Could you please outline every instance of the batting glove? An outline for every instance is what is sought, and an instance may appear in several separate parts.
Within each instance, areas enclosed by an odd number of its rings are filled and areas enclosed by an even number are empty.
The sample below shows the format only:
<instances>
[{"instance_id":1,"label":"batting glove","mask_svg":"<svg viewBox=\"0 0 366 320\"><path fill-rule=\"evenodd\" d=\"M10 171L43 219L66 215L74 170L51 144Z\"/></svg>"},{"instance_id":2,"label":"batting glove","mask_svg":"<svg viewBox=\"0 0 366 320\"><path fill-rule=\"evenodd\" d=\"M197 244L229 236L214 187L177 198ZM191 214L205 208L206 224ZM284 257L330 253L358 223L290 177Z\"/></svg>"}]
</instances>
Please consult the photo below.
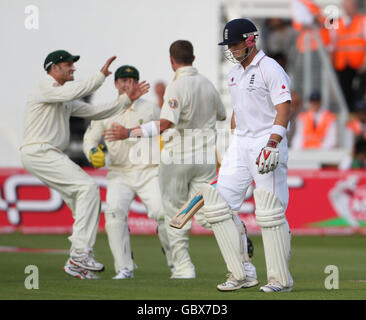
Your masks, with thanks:
<instances>
[{"instance_id":1,"label":"batting glove","mask_svg":"<svg viewBox=\"0 0 366 320\"><path fill-rule=\"evenodd\" d=\"M93 166L93 167L98 168L104 167L105 165L105 152L102 150L105 150L105 146L102 144L101 144L97 147L92 148L89 152L89 157Z\"/></svg>"},{"instance_id":2,"label":"batting glove","mask_svg":"<svg viewBox=\"0 0 366 320\"><path fill-rule=\"evenodd\" d=\"M277 146L278 142L273 140L269 140L266 146L267 147L262 148L262 149L256 161L258 172L258 173L263 174L275 170L278 164L279 158L279 150Z\"/></svg>"}]
</instances>

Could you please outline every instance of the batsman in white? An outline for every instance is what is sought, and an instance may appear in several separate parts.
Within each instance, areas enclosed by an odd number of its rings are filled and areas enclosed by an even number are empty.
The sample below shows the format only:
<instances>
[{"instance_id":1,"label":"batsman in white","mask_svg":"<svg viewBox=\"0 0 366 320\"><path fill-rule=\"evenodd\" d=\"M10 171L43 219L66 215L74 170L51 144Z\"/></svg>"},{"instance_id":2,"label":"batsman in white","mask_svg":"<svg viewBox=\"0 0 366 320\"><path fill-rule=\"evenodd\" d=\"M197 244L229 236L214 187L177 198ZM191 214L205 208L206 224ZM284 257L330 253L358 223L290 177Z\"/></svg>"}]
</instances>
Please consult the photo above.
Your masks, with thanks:
<instances>
[{"instance_id":1,"label":"batsman in white","mask_svg":"<svg viewBox=\"0 0 366 320\"><path fill-rule=\"evenodd\" d=\"M96 91L111 73L108 69L110 65L116 57L110 57L100 71L86 81L66 83L74 80L74 62L78 61L80 57L63 50L51 52L45 59L44 66L47 75L31 93L27 100L23 143L20 149L22 163L27 170L46 184L60 193L65 202L71 210L74 220L72 234L69 238L71 243L70 256L64 267L64 271L72 276L82 279L92 279L99 278L92 271L103 271L104 265L96 261L93 254L93 247L95 243L100 214L100 196L98 184L63 153L69 142L70 131L69 126L70 116L81 117L89 119L104 119L116 114L148 91L149 85L144 82L131 86L127 93L120 96L111 103L95 106L85 102L79 99Z\"/></svg>"},{"instance_id":2,"label":"batsman in white","mask_svg":"<svg viewBox=\"0 0 366 320\"><path fill-rule=\"evenodd\" d=\"M160 131L164 142L159 170L160 189L162 194L164 208L166 213L166 222L169 241L172 252L172 259L175 270L171 277L175 279L191 279L196 277L195 269L189 254L189 237L191 226L191 220L181 229L176 229L169 227L170 221L187 201L197 193L202 185L211 182L216 175L215 142L216 142L215 129L217 120L225 120L226 113L218 92L210 81L199 73L197 69L192 65L194 60L193 47L189 41L183 40L177 40L171 44L169 51L171 65L175 75L174 79L166 89L159 121L153 121L134 128L116 127L106 131L105 140L125 139L129 136L151 136L158 135ZM204 217L197 212L196 217L197 222L204 226L209 226ZM200 155L204 155L201 162L197 161Z\"/></svg>"},{"instance_id":3,"label":"batsman in white","mask_svg":"<svg viewBox=\"0 0 366 320\"><path fill-rule=\"evenodd\" d=\"M286 134L290 113L291 98L289 78L281 66L256 48L258 33L256 26L249 19L234 19L226 24L223 33L223 41L218 45L227 46L225 57L235 63L227 77L233 105L233 115L236 125L233 139L224 156L219 173L216 190L208 185L201 189L203 194L205 215L213 218L211 222L213 230L217 229L217 237L221 242L220 248L231 274L226 282L218 286L218 290L235 290L249 285L251 280L240 265L240 256L238 252L238 235L230 219L232 211L240 210L247 190L254 180L256 187L254 191L256 221L261 228L266 262L268 283L259 289L264 292L280 292L292 290L293 282L289 269L290 247L290 232L285 213L288 203L289 195L287 181L287 165L288 155Z\"/></svg>"},{"instance_id":4,"label":"batsman in white","mask_svg":"<svg viewBox=\"0 0 366 320\"><path fill-rule=\"evenodd\" d=\"M156 220L158 225L158 233L167 262L168 266L172 267L171 255L164 220L164 211L160 192L158 176L160 153L159 140L155 137L139 139L135 138L110 142L106 142L109 155L109 170L107 176L107 208L105 212L105 226L110 246L114 259L115 268L117 275L112 279L124 279L133 278L135 265L131 253L130 236L127 221L131 204L137 194L147 209L148 216ZM92 121L84 136L84 143L83 148L86 156L96 169L105 166L105 152L98 146L103 136L104 130L109 128L114 124L119 124L128 127L134 127L160 118L160 107L144 99L140 98L128 105L119 113L107 119L98 121ZM134 66L124 65L117 69L115 73L115 85L119 95L123 94L139 81L139 72ZM140 156L136 156L140 152Z\"/></svg>"}]
</instances>

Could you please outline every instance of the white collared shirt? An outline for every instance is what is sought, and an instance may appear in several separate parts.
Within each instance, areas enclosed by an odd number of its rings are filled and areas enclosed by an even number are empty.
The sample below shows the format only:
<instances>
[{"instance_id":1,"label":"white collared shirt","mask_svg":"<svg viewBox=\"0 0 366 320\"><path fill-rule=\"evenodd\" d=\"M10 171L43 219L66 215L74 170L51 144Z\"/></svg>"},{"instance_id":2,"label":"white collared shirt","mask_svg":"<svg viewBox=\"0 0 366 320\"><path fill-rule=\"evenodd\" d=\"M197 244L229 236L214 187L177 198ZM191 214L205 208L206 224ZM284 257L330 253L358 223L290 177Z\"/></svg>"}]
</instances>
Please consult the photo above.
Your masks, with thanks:
<instances>
[{"instance_id":1,"label":"white collared shirt","mask_svg":"<svg viewBox=\"0 0 366 320\"><path fill-rule=\"evenodd\" d=\"M265 55L263 51L259 51L250 64L244 69L241 64L236 64L230 71L227 79L232 99L236 128L243 135L250 137L256 138L270 133L277 113L275 106L287 101L291 101L290 86L290 80L288 76L281 66L273 59Z\"/></svg>"}]
</instances>

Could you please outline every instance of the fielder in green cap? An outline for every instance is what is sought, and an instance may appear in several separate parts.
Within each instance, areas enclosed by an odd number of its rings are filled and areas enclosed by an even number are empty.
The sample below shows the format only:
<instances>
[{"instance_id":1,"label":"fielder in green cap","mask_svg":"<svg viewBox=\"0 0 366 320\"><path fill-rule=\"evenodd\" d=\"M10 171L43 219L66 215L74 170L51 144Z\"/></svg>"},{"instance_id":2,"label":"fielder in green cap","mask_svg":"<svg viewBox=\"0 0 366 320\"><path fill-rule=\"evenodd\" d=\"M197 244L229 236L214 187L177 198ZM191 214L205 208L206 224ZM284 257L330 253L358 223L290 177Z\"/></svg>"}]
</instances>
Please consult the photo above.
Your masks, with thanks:
<instances>
[{"instance_id":1,"label":"fielder in green cap","mask_svg":"<svg viewBox=\"0 0 366 320\"><path fill-rule=\"evenodd\" d=\"M123 65L116 70L115 75L115 80L119 79L120 78L132 78L136 80L137 81L139 81L139 73L137 69L135 67L127 65Z\"/></svg>"},{"instance_id":2,"label":"fielder in green cap","mask_svg":"<svg viewBox=\"0 0 366 320\"><path fill-rule=\"evenodd\" d=\"M110 75L109 67L116 57L109 58L103 67L91 77L84 81L74 82L74 62L79 61L79 56L75 56L62 49L51 53L46 57L43 67L47 71L47 75L30 94L27 101L23 141L20 149L21 159L25 169L47 185L61 194L63 199L71 210L74 220L72 235L68 238L71 242L70 255L63 268L67 274L80 279L94 279L99 278L93 271L103 271L105 265L95 260L93 253L93 247L95 243L100 214L100 192L97 183L63 152L69 144L70 133L69 122L71 116L97 120L107 118L118 113L148 91L149 85L143 82L130 87L124 94L120 95L112 102L99 105L92 105L80 99L95 92L103 83L106 77ZM63 85L68 81L73 82L68 85Z\"/></svg>"},{"instance_id":3,"label":"fielder in green cap","mask_svg":"<svg viewBox=\"0 0 366 320\"><path fill-rule=\"evenodd\" d=\"M146 208L148 217L156 220L159 239L169 267L173 272L173 267L169 241L165 223L165 213L162 203L159 182L160 140L155 137L140 140L132 139L124 141L112 142L105 141L108 153L107 196L106 195L107 208L104 215L105 219L105 227L108 237L109 244L114 260L116 274L113 279L120 280L133 278L136 266L133 259L128 224L128 216L132 202L137 194ZM160 119L160 109L156 104L140 97L119 113L107 119L99 121L92 121L84 136L83 148L85 155L95 168L100 168L106 166L106 155L104 150L99 146L103 138L104 131L112 128L114 124L122 124L128 127L133 127L156 120ZM139 72L134 66L124 65L117 69L115 73L115 85L119 96L124 94L131 87L135 85L139 79Z\"/></svg>"}]
</instances>

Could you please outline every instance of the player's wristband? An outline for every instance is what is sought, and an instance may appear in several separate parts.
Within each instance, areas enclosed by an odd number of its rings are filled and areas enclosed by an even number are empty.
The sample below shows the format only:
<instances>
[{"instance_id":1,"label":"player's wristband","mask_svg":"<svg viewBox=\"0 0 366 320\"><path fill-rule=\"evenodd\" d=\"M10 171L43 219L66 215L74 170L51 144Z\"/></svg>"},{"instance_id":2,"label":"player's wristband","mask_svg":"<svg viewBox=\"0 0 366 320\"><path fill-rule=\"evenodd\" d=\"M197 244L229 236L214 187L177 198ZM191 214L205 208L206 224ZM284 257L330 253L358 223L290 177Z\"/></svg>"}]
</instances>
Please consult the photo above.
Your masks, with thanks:
<instances>
[{"instance_id":1,"label":"player's wristband","mask_svg":"<svg viewBox=\"0 0 366 320\"><path fill-rule=\"evenodd\" d=\"M131 129L127 128L127 136L129 139L130 135L130 130Z\"/></svg>"},{"instance_id":2,"label":"player's wristband","mask_svg":"<svg viewBox=\"0 0 366 320\"><path fill-rule=\"evenodd\" d=\"M159 131L155 123L155 121L151 121L141 125L140 127L142 131L142 136L145 137L150 137L155 136L159 134Z\"/></svg>"},{"instance_id":3,"label":"player's wristband","mask_svg":"<svg viewBox=\"0 0 366 320\"><path fill-rule=\"evenodd\" d=\"M284 127L280 125L273 125L272 128L271 134L275 134L279 135L283 138L286 134L287 133L287 129Z\"/></svg>"}]
</instances>

